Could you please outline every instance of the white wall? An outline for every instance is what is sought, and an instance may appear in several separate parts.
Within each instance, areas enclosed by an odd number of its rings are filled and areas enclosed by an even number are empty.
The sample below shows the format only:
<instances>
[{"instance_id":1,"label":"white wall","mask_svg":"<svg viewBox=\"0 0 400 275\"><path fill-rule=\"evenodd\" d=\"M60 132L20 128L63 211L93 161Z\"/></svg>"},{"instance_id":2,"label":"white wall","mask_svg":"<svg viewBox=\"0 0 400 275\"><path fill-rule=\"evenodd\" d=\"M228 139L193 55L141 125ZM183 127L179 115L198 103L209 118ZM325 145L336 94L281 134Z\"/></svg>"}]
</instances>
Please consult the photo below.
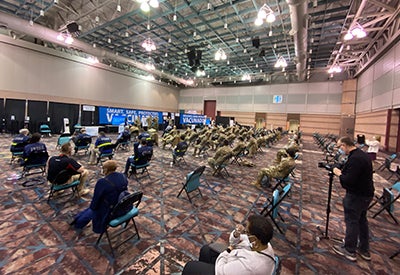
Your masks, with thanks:
<instances>
[{"instance_id":1,"label":"white wall","mask_svg":"<svg viewBox=\"0 0 400 275\"><path fill-rule=\"evenodd\" d=\"M63 53L37 45L31 45L25 42L15 41L18 46L9 44L9 38L0 35L0 93L5 94L10 97L14 94L17 99L19 93L27 94L28 100L31 94L34 99L38 95L54 100L61 98L70 99L72 103L78 101L83 104L97 102L116 107L127 107L165 111L177 111L179 91L174 87L150 82L137 78L128 72L124 72L102 65L91 66L85 59Z\"/></svg>"},{"instance_id":2,"label":"white wall","mask_svg":"<svg viewBox=\"0 0 400 275\"><path fill-rule=\"evenodd\" d=\"M400 43L398 43L381 58L370 67L359 77L357 86L356 113L369 112L385 109L400 108Z\"/></svg>"},{"instance_id":3,"label":"white wall","mask_svg":"<svg viewBox=\"0 0 400 275\"><path fill-rule=\"evenodd\" d=\"M327 81L329 82L267 85L242 87L198 88L186 89L180 90L179 103L179 109L192 110L203 110L203 100L217 100L217 111L259 112L284 113L332 114L340 114L341 110L341 99L342 91L341 82ZM274 104L272 100L274 95L283 95L283 100L282 104Z\"/></svg>"}]
</instances>

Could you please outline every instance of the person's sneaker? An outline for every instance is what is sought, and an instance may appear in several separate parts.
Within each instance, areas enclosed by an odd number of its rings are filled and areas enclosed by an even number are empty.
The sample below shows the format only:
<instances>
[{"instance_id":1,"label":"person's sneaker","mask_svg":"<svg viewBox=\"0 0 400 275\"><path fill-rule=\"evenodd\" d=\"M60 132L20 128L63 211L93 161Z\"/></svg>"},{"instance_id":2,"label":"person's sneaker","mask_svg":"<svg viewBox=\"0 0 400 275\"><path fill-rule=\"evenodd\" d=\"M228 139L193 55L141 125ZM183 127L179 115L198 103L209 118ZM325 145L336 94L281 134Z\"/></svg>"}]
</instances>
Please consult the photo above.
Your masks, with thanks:
<instances>
[{"instance_id":1,"label":"person's sneaker","mask_svg":"<svg viewBox=\"0 0 400 275\"><path fill-rule=\"evenodd\" d=\"M86 188L84 189L79 192L80 196L84 196L88 194L90 191L90 190Z\"/></svg>"},{"instance_id":2,"label":"person's sneaker","mask_svg":"<svg viewBox=\"0 0 400 275\"><path fill-rule=\"evenodd\" d=\"M367 261L371 261L371 256L369 252L367 251L362 251L359 249L357 249L357 254L361 256L361 258Z\"/></svg>"},{"instance_id":3,"label":"person's sneaker","mask_svg":"<svg viewBox=\"0 0 400 275\"><path fill-rule=\"evenodd\" d=\"M355 261L357 260L356 253L352 253L348 251L347 250L344 246L339 245L335 245L333 246L332 247L333 251L338 254L345 257L346 258L351 261Z\"/></svg>"},{"instance_id":4,"label":"person's sneaker","mask_svg":"<svg viewBox=\"0 0 400 275\"><path fill-rule=\"evenodd\" d=\"M68 213L67 214L67 223L71 226L75 224L76 220L74 215L70 212Z\"/></svg>"}]
</instances>

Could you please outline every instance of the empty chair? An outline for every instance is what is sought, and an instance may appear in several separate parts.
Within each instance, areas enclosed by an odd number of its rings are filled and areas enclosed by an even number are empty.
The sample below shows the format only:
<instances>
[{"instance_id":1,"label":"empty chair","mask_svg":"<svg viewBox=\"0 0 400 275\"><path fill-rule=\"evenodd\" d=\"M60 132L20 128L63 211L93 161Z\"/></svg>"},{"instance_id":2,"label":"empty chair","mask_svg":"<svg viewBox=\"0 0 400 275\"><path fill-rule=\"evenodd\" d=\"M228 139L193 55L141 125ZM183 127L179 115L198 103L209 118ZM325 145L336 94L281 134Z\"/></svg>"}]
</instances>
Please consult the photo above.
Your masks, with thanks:
<instances>
[{"instance_id":1,"label":"empty chair","mask_svg":"<svg viewBox=\"0 0 400 275\"><path fill-rule=\"evenodd\" d=\"M182 187L180 191L177 196L178 198L184 190L190 202L192 203L191 198L189 194L195 191L197 191L202 198L202 194L199 188L200 184L200 178L205 170L206 166L200 166L193 171L187 174L186 177L186 181L184 182Z\"/></svg>"},{"instance_id":2,"label":"empty chair","mask_svg":"<svg viewBox=\"0 0 400 275\"><path fill-rule=\"evenodd\" d=\"M51 131L50 127L46 124L41 124L43 125L40 125L39 131L42 136L51 136Z\"/></svg>"},{"instance_id":3,"label":"empty chair","mask_svg":"<svg viewBox=\"0 0 400 275\"><path fill-rule=\"evenodd\" d=\"M62 145L70 141L71 139L71 134L69 133L64 133L60 135L57 141L56 149L62 148L61 147Z\"/></svg>"},{"instance_id":4,"label":"empty chair","mask_svg":"<svg viewBox=\"0 0 400 275\"><path fill-rule=\"evenodd\" d=\"M397 158L397 154L395 153L393 153L393 154L387 157L386 156L384 163L376 170L380 171L384 171L385 169L389 169L387 170L391 171L391 163Z\"/></svg>"},{"instance_id":5,"label":"empty chair","mask_svg":"<svg viewBox=\"0 0 400 275\"><path fill-rule=\"evenodd\" d=\"M368 209L371 209L375 204L379 203L382 207L373 215L373 219L374 218L385 210L387 211L387 212L395 222L397 224L399 223L398 222L395 216L393 215L394 211L394 204L400 197L400 181L395 183L392 187L388 188L383 188L383 192L381 196L376 196L376 198L374 202L370 205Z\"/></svg>"},{"instance_id":6,"label":"empty chair","mask_svg":"<svg viewBox=\"0 0 400 275\"><path fill-rule=\"evenodd\" d=\"M125 243L131 239L136 236L140 239L139 230L138 232L137 226L134 219L139 213L138 207L142 199L143 192L139 191L126 196L115 205L112 210L108 218L108 222L105 231L101 233L96 243L98 245L104 233L105 232L111 252L114 257L114 249ZM130 211L125 214L121 216L117 216L117 214L126 209L130 208L132 207ZM121 228L117 229L113 234L109 233L109 227L115 228L121 226ZM133 234L127 231L131 229L131 228L135 228ZM120 240L113 244L113 240L117 238ZM132 221L132 225L128 226L131 221ZM122 236L123 232L128 232Z\"/></svg>"},{"instance_id":7,"label":"empty chair","mask_svg":"<svg viewBox=\"0 0 400 275\"><path fill-rule=\"evenodd\" d=\"M71 172L67 170L63 170L58 173L56 177L51 183L49 194L47 202L51 201L50 200L54 195L57 192L71 188L73 192L72 191L72 196L76 194L77 194L78 198L80 196L77 188L80 183L80 179L78 179L69 183L67 183L71 177Z\"/></svg>"},{"instance_id":8,"label":"empty chair","mask_svg":"<svg viewBox=\"0 0 400 275\"><path fill-rule=\"evenodd\" d=\"M280 193L278 189L273 190L272 199L268 199L268 202L264 207L260 214L265 216L265 217L269 216L281 234L283 234L282 230L279 226L276 220L279 217L284 223L284 221L278 210L281 203L285 198L288 194L291 189L291 185L289 182L282 190Z\"/></svg>"}]
</instances>

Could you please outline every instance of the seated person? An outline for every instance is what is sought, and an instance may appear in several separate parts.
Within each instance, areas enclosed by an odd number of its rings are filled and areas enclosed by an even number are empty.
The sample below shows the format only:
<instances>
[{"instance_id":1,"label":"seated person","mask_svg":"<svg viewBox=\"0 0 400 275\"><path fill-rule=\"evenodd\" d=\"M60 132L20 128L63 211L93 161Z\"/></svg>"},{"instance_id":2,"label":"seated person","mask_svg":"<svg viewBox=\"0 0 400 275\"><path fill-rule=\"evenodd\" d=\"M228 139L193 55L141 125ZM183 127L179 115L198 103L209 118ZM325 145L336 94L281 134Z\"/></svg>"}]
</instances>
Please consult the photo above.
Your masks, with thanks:
<instances>
[{"instance_id":1,"label":"seated person","mask_svg":"<svg viewBox=\"0 0 400 275\"><path fill-rule=\"evenodd\" d=\"M153 148L147 144L147 142L146 138L142 138L139 145L139 142L134 143L134 154L127 159L124 172L125 175L128 175L129 170L131 166L131 164L137 165L141 165L146 163L151 159L153 152ZM135 175L136 172L135 168L133 168L132 166L132 170Z\"/></svg>"},{"instance_id":2,"label":"seated person","mask_svg":"<svg viewBox=\"0 0 400 275\"><path fill-rule=\"evenodd\" d=\"M93 197L89 207L75 216L70 216L68 222L71 226L72 224L76 230L80 231L92 220L92 224L93 232L100 234L104 232L108 222L108 218L113 207L117 204L120 193L127 190L128 181L125 175L116 171L118 166L116 160L109 160L103 163L103 173L105 177L98 180L95 186ZM122 215L126 213L121 213Z\"/></svg>"},{"instance_id":3,"label":"seated person","mask_svg":"<svg viewBox=\"0 0 400 275\"><path fill-rule=\"evenodd\" d=\"M208 158L208 163L211 168L215 171L217 166L221 165L226 159L227 158L232 156L233 155L233 151L232 150L229 146L229 144L228 140L224 139L223 144L225 146L220 147L216 152L213 158Z\"/></svg>"},{"instance_id":4,"label":"seated person","mask_svg":"<svg viewBox=\"0 0 400 275\"><path fill-rule=\"evenodd\" d=\"M123 131L118 135L117 140L115 144L117 147L120 143L124 143L130 141L131 136L129 128L129 126L125 126Z\"/></svg>"},{"instance_id":5,"label":"seated person","mask_svg":"<svg viewBox=\"0 0 400 275\"><path fill-rule=\"evenodd\" d=\"M73 139L74 142L76 147L75 148L75 153L77 153L78 149L77 147L79 146L83 146L87 145L91 143L91 137L90 135L86 133L86 129L82 128L80 131L80 134L79 134L74 138Z\"/></svg>"},{"instance_id":6,"label":"seated person","mask_svg":"<svg viewBox=\"0 0 400 275\"><path fill-rule=\"evenodd\" d=\"M89 156L89 164L92 165L96 164L96 160L97 158L100 154L100 152L104 154L112 153L113 149L111 148L106 150L106 151L101 148L107 145L111 145L113 143L112 142L111 138L107 137L105 133L102 131L100 132L99 133L98 138L97 138L93 148L90 149Z\"/></svg>"},{"instance_id":7,"label":"seated person","mask_svg":"<svg viewBox=\"0 0 400 275\"><path fill-rule=\"evenodd\" d=\"M226 274L233 275L259 275L272 274L275 266L275 255L270 242L273 236L273 228L269 221L264 217L260 215L252 215L248 217L246 228L242 224L237 225L235 230L230 233L229 242L229 246L225 251L221 252L214 250L211 245L205 245L201 248L200 253L199 261L189 261L184 267L182 275L222 275Z\"/></svg>"},{"instance_id":8,"label":"seated person","mask_svg":"<svg viewBox=\"0 0 400 275\"><path fill-rule=\"evenodd\" d=\"M246 144L244 142L244 138L241 136L239 136L238 139L238 141L232 151L233 151L233 155L236 156L244 151L246 147Z\"/></svg>"},{"instance_id":9,"label":"seated person","mask_svg":"<svg viewBox=\"0 0 400 275\"><path fill-rule=\"evenodd\" d=\"M143 131L139 134L138 139L140 142L143 138L146 139L147 143L147 145L153 147L153 141L151 137L150 133L147 132L147 131Z\"/></svg>"},{"instance_id":10,"label":"seated person","mask_svg":"<svg viewBox=\"0 0 400 275\"><path fill-rule=\"evenodd\" d=\"M40 142L41 137L41 133L34 133L30 139L30 142L24 147L23 156L22 154L23 160L21 164L23 166L34 164L46 164L46 162L48 158L47 148L46 148L45 144ZM39 158L35 157L36 154L40 154Z\"/></svg>"},{"instance_id":11,"label":"seated person","mask_svg":"<svg viewBox=\"0 0 400 275\"><path fill-rule=\"evenodd\" d=\"M49 159L47 165L47 178L49 182L53 182L61 171L66 170L70 172L70 178L66 178L64 184L68 184L74 181L79 179L80 183L77 188L79 193L81 196L85 195L89 193L89 189L85 189L85 183L87 179L89 172L80 164L70 157L72 153L72 147L69 142L61 145L61 154L58 156L54 156Z\"/></svg>"},{"instance_id":12,"label":"seated person","mask_svg":"<svg viewBox=\"0 0 400 275\"><path fill-rule=\"evenodd\" d=\"M29 143L30 138L29 134L29 130L25 128L24 128L20 130L18 135L14 137L11 144L10 149L11 152L23 152L24 147Z\"/></svg>"},{"instance_id":13,"label":"seated person","mask_svg":"<svg viewBox=\"0 0 400 275\"><path fill-rule=\"evenodd\" d=\"M176 162L176 157L180 155L183 156L183 155L186 151L188 147L188 145L186 141L185 142L186 137L183 133L181 136L180 134L180 139L178 144L176 146L173 151L173 164L177 163Z\"/></svg>"},{"instance_id":14,"label":"seated person","mask_svg":"<svg viewBox=\"0 0 400 275\"><path fill-rule=\"evenodd\" d=\"M255 182L252 182L252 184L258 187L261 187L261 182L265 182L264 183L267 187L271 186L271 179L276 178L281 178L286 177L295 166L296 164L294 158L296 153L295 149L291 148L287 149L286 148L287 155L281 159L280 163L279 163L275 165L270 165L269 167L260 169L256 180ZM266 177L266 179L263 178Z\"/></svg>"}]
</instances>

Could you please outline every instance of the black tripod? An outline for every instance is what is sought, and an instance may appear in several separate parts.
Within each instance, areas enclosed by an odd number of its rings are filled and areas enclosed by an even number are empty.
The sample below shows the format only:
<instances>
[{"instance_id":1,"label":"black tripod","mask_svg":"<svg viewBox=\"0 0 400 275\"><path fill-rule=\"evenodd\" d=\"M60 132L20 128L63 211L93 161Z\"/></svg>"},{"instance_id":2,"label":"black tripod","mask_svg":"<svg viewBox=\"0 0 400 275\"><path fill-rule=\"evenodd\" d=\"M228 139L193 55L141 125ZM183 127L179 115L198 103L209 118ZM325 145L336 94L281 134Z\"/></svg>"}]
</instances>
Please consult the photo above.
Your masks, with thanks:
<instances>
[{"instance_id":1,"label":"black tripod","mask_svg":"<svg viewBox=\"0 0 400 275\"><path fill-rule=\"evenodd\" d=\"M334 177L333 171L329 171L328 176L329 174L329 183L328 194L328 198L326 212L326 219L325 232L323 232L319 225L317 228L321 232L322 236L322 238L327 239L329 239L328 233L329 223L330 214L331 210L330 206L331 202L331 197L333 181L333 175Z\"/></svg>"}]
</instances>

